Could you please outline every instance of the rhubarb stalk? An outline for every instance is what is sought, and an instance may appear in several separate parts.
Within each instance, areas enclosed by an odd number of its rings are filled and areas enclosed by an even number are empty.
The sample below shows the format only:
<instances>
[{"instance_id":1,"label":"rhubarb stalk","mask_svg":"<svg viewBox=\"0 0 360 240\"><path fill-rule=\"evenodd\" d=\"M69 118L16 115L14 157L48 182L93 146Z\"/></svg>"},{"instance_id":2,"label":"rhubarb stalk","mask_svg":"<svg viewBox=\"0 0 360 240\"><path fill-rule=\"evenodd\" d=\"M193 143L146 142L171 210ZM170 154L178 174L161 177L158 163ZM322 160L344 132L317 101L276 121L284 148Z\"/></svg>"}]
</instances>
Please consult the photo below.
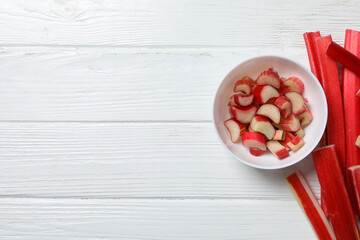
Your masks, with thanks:
<instances>
[{"instance_id":1,"label":"rhubarb stalk","mask_svg":"<svg viewBox=\"0 0 360 240\"><path fill-rule=\"evenodd\" d=\"M307 32L303 34L304 39L308 55L310 67L312 72L316 77L320 83L322 85L323 85L323 81L322 81L319 63L319 61L315 44L315 39L321 36L319 31L315 32ZM326 129L325 132L320 141L320 146L326 146L327 144L326 133Z\"/></svg>"},{"instance_id":2,"label":"rhubarb stalk","mask_svg":"<svg viewBox=\"0 0 360 240\"><path fill-rule=\"evenodd\" d=\"M332 41L331 41L328 46L326 50L326 54L336 61L343 65L343 67L344 67L350 70L358 76L360 76L360 58L359 58L355 55L349 51L345 49L338 44Z\"/></svg>"},{"instance_id":3,"label":"rhubarb stalk","mask_svg":"<svg viewBox=\"0 0 360 240\"><path fill-rule=\"evenodd\" d=\"M307 32L303 34L304 39L308 55L310 66L312 72L316 77L323 87L323 83L319 64L319 60L316 47L315 44L315 39L321 36L319 31L315 32ZM320 147L328 145L327 144L327 131L326 129L319 143ZM323 196L322 189L321 192L321 205L326 215L328 215L327 210Z\"/></svg>"},{"instance_id":4,"label":"rhubarb stalk","mask_svg":"<svg viewBox=\"0 0 360 240\"><path fill-rule=\"evenodd\" d=\"M327 47L332 40L330 35L325 37L319 37L315 39L315 44L319 61L321 75L323 82L323 86L325 94L327 99L328 105L327 139L327 144L335 144L338 153L341 166L344 173L346 169L345 146L345 135L344 120L342 99L338 69L336 62L328 56L325 53Z\"/></svg>"},{"instance_id":5,"label":"rhubarb stalk","mask_svg":"<svg viewBox=\"0 0 360 240\"><path fill-rule=\"evenodd\" d=\"M360 165L355 165L357 166L353 166L348 169L349 179L349 181L351 184L353 192L353 195L355 199L357 208L360 209Z\"/></svg>"},{"instance_id":6,"label":"rhubarb stalk","mask_svg":"<svg viewBox=\"0 0 360 240\"><path fill-rule=\"evenodd\" d=\"M347 168L356 165L360 165L360 150L355 144L357 138L360 133L360 116L359 112L360 106L360 98L356 95L357 91L360 87L360 77L356 76L353 72L345 68L343 71L343 100L345 108L344 109L345 122L346 138L346 148ZM345 43L345 49L349 51L359 57L360 57L360 32L355 31L351 30L346 30Z\"/></svg>"},{"instance_id":7,"label":"rhubarb stalk","mask_svg":"<svg viewBox=\"0 0 360 240\"><path fill-rule=\"evenodd\" d=\"M334 230L337 239L360 239L359 231L345 183L341 168L334 145L330 145L313 151L312 155L314 160L315 166L321 187L323 189L324 197L330 220Z\"/></svg>"},{"instance_id":8,"label":"rhubarb stalk","mask_svg":"<svg viewBox=\"0 0 360 240\"><path fill-rule=\"evenodd\" d=\"M328 221L317 200L306 181L301 172L297 171L289 176L286 180L288 184L296 198L301 208L302 208L311 224L319 239L323 240L332 239L336 239L335 235Z\"/></svg>"},{"instance_id":9,"label":"rhubarb stalk","mask_svg":"<svg viewBox=\"0 0 360 240\"><path fill-rule=\"evenodd\" d=\"M346 135L346 162L347 168L360 164L360 149L356 146L356 142L357 138L360 133L360 124L359 126L360 118L359 112L360 106L360 99L358 95L356 97L357 91L360 87L360 77L356 76L353 72L346 68L343 68L343 102L346 107L344 110L345 127ZM346 30L345 41L345 49L360 58L360 32L355 31L351 30ZM351 184L348 184L349 194L351 195L355 208L359 215L360 209L355 203L356 199L356 194L357 190L352 188ZM349 179L349 173L347 170L347 182L351 182L351 179Z\"/></svg>"},{"instance_id":10,"label":"rhubarb stalk","mask_svg":"<svg viewBox=\"0 0 360 240\"><path fill-rule=\"evenodd\" d=\"M321 84L322 86L322 81L320 69L319 62L316 50L315 43L315 39L321 36L319 31L315 32L307 32L303 34L304 39L307 50L310 66L311 70L313 73L317 78Z\"/></svg>"}]
</instances>

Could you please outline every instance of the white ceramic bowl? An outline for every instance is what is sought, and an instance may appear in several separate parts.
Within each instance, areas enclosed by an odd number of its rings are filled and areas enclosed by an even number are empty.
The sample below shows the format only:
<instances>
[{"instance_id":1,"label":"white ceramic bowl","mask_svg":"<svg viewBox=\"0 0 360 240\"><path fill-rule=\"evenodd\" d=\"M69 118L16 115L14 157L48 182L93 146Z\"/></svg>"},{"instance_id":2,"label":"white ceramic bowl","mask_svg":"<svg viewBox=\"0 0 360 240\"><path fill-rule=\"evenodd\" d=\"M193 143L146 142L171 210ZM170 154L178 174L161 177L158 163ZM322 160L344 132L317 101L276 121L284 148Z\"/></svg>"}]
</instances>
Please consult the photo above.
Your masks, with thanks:
<instances>
[{"instance_id":1,"label":"white ceramic bowl","mask_svg":"<svg viewBox=\"0 0 360 240\"><path fill-rule=\"evenodd\" d=\"M285 57L277 56L261 56L249 59L236 66L224 79L219 86L214 100L213 113L213 120L214 126L222 143L225 147L235 158L248 165L256 168L265 169L280 169L294 164L305 158L318 144L324 132L326 125L328 113L326 97L321 86L315 76L308 70L300 64L295 61ZM305 144L301 149L296 152L290 152L290 156L280 160L268 150L262 155L258 157L252 156L247 148L240 143L232 143L228 132L223 123L230 117L227 106L229 97L233 94L233 89L235 82L245 76L249 76L255 79L263 71L271 67L278 71L281 77L297 76L303 80L305 88L303 94L304 97L308 99L308 106L313 115L313 120L311 124L304 129L305 133L304 140Z\"/></svg>"}]
</instances>

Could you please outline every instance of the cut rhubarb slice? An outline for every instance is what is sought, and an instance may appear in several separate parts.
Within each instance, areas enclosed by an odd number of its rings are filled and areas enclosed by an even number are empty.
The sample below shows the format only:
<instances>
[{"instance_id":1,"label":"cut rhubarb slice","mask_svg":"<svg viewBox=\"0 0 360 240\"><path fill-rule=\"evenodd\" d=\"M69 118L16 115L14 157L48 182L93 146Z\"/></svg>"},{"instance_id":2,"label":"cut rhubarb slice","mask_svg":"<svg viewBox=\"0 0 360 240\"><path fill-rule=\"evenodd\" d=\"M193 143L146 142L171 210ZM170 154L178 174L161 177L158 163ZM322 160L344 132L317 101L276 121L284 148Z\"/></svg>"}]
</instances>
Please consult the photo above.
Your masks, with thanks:
<instances>
[{"instance_id":1,"label":"cut rhubarb slice","mask_svg":"<svg viewBox=\"0 0 360 240\"><path fill-rule=\"evenodd\" d=\"M246 131L246 124L243 124L239 122L234 118L232 118L225 121L224 124L228 131L231 137L231 141L235 143L236 142L240 139L242 134Z\"/></svg>"},{"instance_id":2,"label":"cut rhubarb slice","mask_svg":"<svg viewBox=\"0 0 360 240\"><path fill-rule=\"evenodd\" d=\"M280 109L280 113L282 117L286 118L290 115L292 111L291 104L285 97L281 96L275 99L274 105L278 107Z\"/></svg>"},{"instance_id":3,"label":"cut rhubarb slice","mask_svg":"<svg viewBox=\"0 0 360 240\"><path fill-rule=\"evenodd\" d=\"M237 106L237 103L235 101L235 94L233 95L229 98L228 105L229 106Z\"/></svg>"},{"instance_id":4,"label":"cut rhubarb slice","mask_svg":"<svg viewBox=\"0 0 360 240\"><path fill-rule=\"evenodd\" d=\"M235 83L234 90L234 92L239 92L245 95L249 95L250 94L252 89L253 81L250 77L247 76L239 80Z\"/></svg>"},{"instance_id":5,"label":"cut rhubarb slice","mask_svg":"<svg viewBox=\"0 0 360 240\"><path fill-rule=\"evenodd\" d=\"M287 145L291 150L295 152L299 150L304 144L304 143L303 139L299 136L297 135L296 137L289 142L288 141Z\"/></svg>"},{"instance_id":6,"label":"cut rhubarb slice","mask_svg":"<svg viewBox=\"0 0 360 240\"><path fill-rule=\"evenodd\" d=\"M301 137L302 139L305 135L304 131L301 127L297 132L295 132L296 135Z\"/></svg>"},{"instance_id":7,"label":"cut rhubarb slice","mask_svg":"<svg viewBox=\"0 0 360 240\"><path fill-rule=\"evenodd\" d=\"M306 111L299 115L298 118L300 122L301 127L305 127L309 125L312 122L313 118L313 117L309 109L306 109Z\"/></svg>"},{"instance_id":8,"label":"cut rhubarb slice","mask_svg":"<svg viewBox=\"0 0 360 240\"><path fill-rule=\"evenodd\" d=\"M288 143L290 143L296 136L293 134L289 132L285 132L285 137L283 141L281 143L286 149L290 151L291 150L289 146L288 147Z\"/></svg>"},{"instance_id":9,"label":"cut rhubarb slice","mask_svg":"<svg viewBox=\"0 0 360 240\"><path fill-rule=\"evenodd\" d=\"M254 156L260 156L266 151L263 151L263 150L252 147L250 149L250 154L252 154Z\"/></svg>"},{"instance_id":10,"label":"cut rhubarb slice","mask_svg":"<svg viewBox=\"0 0 360 240\"><path fill-rule=\"evenodd\" d=\"M279 97L279 94L277 90L273 87L268 85L263 85L265 86L256 86L253 91L254 99L254 103L258 104L262 104L265 103L272 98L277 97Z\"/></svg>"},{"instance_id":11,"label":"cut rhubarb slice","mask_svg":"<svg viewBox=\"0 0 360 240\"><path fill-rule=\"evenodd\" d=\"M244 132L242 136L242 142L245 147L252 148L256 148L265 151L266 149L266 142L265 138L262 134L255 132Z\"/></svg>"},{"instance_id":12,"label":"cut rhubarb slice","mask_svg":"<svg viewBox=\"0 0 360 240\"><path fill-rule=\"evenodd\" d=\"M274 135L273 140L279 140L281 141L285 139L285 132L282 130L276 130Z\"/></svg>"},{"instance_id":13,"label":"cut rhubarb slice","mask_svg":"<svg viewBox=\"0 0 360 240\"><path fill-rule=\"evenodd\" d=\"M253 101L254 96L252 95L245 95L237 94L235 95L234 96L234 100L236 104L244 107L251 105L251 104Z\"/></svg>"},{"instance_id":14,"label":"cut rhubarb slice","mask_svg":"<svg viewBox=\"0 0 360 240\"><path fill-rule=\"evenodd\" d=\"M256 84L259 85L269 85L275 87L273 88L279 89L281 81L279 76L277 72L276 72L271 68L261 73L256 80Z\"/></svg>"},{"instance_id":15,"label":"cut rhubarb slice","mask_svg":"<svg viewBox=\"0 0 360 240\"><path fill-rule=\"evenodd\" d=\"M360 77L360 58L355 55L351 52L342 47L336 43L332 41L331 41L328 46L326 50L326 54L336 61L343 65L343 67L347 68L348 69Z\"/></svg>"},{"instance_id":16,"label":"cut rhubarb slice","mask_svg":"<svg viewBox=\"0 0 360 240\"><path fill-rule=\"evenodd\" d=\"M328 107L327 135L327 144L335 144L339 155L339 159L344 173L346 168L345 147L345 140L344 115L340 85L337 63L324 53L331 40L331 36L324 37L316 38L315 42L317 50L320 65L319 63L322 78L324 91L327 99ZM347 105L347 109L351 107L351 105Z\"/></svg>"},{"instance_id":17,"label":"cut rhubarb slice","mask_svg":"<svg viewBox=\"0 0 360 240\"><path fill-rule=\"evenodd\" d=\"M261 133L268 139L272 139L275 133L275 129L271 123L266 117L260 116L255 116L251 121L250 125L253 130L257 132Z\"/></svg>"},{"instance_id":18,"label":"cut rhubarb slice","mask_svg":"<svg viewBox=\"0 0 360 240\"><path fill-rule=\"evenodd\" d=\"M281 128L286 131L295 132L299 130L300 128L300 123L298 119L292 114L287 118L282 120L280 123Z\"/></svg>"},{"instance_id":19,"label":"cut rhubarb slice","mask_svg":"<svg viewBox=\"0 0 360 240\"><path fill-rule=\"evenodd\" d=\"M290 155L287 149L277 141L275 140L270 140L272 141L268 141L266 144L267 147L270 151L271 152L280 159L282 159Z\"/></svg>"},{"instance_id":20,"label":"cut rhubarb slice","mask_svg":"<svg viewBox=\"0 0 360 240\"><path fill-rule=\"evenodd\" d=\"M301 208L302 208L311 224L319 239L322 240L337 240L331 226L321 208L316 198L310 188L308 184L300 171L298 171L285 178L289 186L297 200Z\"/></svg>"},{"instance_id":21,"label":"cut rhubarb slice","mask_svg":"<svg viewBox=\"0 0 360 240\"><path fill-rule=\"evenodd\" d=\"M312 154L320 184L323 191L323 196L326 203L326 207L337 239L360 239L359 235L359 231L353 210L351 204L344 180L343 174L334 144L319 149L312 152Z\"/></svg>"},{"instance_id":22,"label":"cut rhubarb slice","mask_svg":"<svg viewBox=\"0 0 360 240\"><path fill-rule=\"evenodd\" d=\"M248 123L251 121L255 114L257 109L255 106L242 107L238 107L232 106L231 107L233 114L238 121L242 123Z\"/></svg>"},{"instance_id":23,"label":"cut rhubarb slice","mask_svg":"<svg viewBox=\"0 0 360 240\"><path fill-rule=\"evenodd\" d=\"M280 112L278 108L275 105L271 104L262 104L258 110L257 110L256 114L259 115L267 117L275 123L278 124L280 121Z\"/></svg>"},{"instance_id":24,"label":"cut rhubarb slice","mask_svg":"<svg viewBox=\"0 0 360 240\"><path fill-rule=\"evenodd\" d=\"M288 87L290 91L294 91L300 93L302 93L304 89L304 85L301 79L297 77L291 77L287 79L283 84Z\"/></svg>"},{"instance_id":25,"label":"cut rhubarb slice","mask_svg":"<svg viewBox=\"0 0 360 240\"><path fill-rule=\"evenodd\" d=\"M292 106L292 113L296 116L300 115L302 113L306 110L306 103L302 95L297 92L289 92L285 94L285 96L290 102Z\"/></svg>"}]
</instances>

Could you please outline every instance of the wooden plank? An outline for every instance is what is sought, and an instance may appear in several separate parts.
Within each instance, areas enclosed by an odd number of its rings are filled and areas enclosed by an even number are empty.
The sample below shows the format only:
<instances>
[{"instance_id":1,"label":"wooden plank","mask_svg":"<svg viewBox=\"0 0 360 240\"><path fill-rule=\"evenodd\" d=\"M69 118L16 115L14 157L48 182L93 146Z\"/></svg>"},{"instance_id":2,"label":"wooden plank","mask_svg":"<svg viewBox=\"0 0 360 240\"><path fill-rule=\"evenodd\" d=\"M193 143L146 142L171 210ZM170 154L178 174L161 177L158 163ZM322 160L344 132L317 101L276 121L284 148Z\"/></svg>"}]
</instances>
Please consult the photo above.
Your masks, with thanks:
<instances>
[{"instance_id":1,"label":"wooden plank","mask_svg":"<svg viewBox=\"0 0 360 240\"><path fill-rule=\"evenodd\" d=\"M259 170L248 167L234 159L220 144L210 123L44 123L0 123L0 197L33 197L96 198L228 198L273 199L289 200L294 197L283 179L298 168L303 170L317 196L319 196L319 187L312 161L308 159L292 167L281 170Z\"/></svg>"},{"instance_id":2,"label":"wooden plank","mask_svg":"<svg viewBox=\"0 0 360 240\"><path fill-rule=\"evenodd\" d=\"M218 85L228 72L245 58L251 56L260 50L248 49L218 50L198 49L180 49L170 50L166 49L78 48L10 48L2 48L0 55L0 121L210 121L213 98ZM286 52L302 62L307 63L305 48Z\"/></svg>"},{"instance_id":3,"label":"wooden plank","mask_svg":"<svg viewBox=\"0 0 360 240\"><path fill-rule=\"evenodd\" d=\"M269 201L239 200L224 200L220 201L206 200L109 200L39 199L0 199L0 231L3 239L27 239L31 240L48 239L117 239L148 240L157 239L161 240L176 239L278 239L303 239L315 239L316 237L296 201Z\"/></svg>"},{"instance_id":4,"label":"wooden plank","mask_svg":"<svg viewBox=\"0 0 360 240\"><path fill-rule=\"evenodd\" d=\"M360 16L356 10L359 2L355 0L346 1L330 0L296 2L282 0L266 1L257 0L249 2L228 0L220 1L191 0L179 1L158 0L154 1L144 0L137 1L127 0L122 1L110 0L66 1L30 1L14 0L1 5L0 18L0 45L32 44L75 45L142 46L197 46L220 47L253 47L265 49L271 47L303 46L302 32L320 29L325 33L332 33L335 40L343 42L345 28L360 29Z\"/></svg>"}]
</instances>

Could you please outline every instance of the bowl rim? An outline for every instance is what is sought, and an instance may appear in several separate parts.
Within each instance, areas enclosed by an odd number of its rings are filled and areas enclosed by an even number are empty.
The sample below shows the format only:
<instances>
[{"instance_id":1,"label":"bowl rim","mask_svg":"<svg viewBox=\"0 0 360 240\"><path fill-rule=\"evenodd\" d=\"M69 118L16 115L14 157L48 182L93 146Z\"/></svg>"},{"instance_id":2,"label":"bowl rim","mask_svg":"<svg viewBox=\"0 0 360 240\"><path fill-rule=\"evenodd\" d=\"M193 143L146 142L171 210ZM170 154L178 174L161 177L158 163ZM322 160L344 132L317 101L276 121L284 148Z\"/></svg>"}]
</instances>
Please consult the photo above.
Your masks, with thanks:
<instances>
[{"instance_id":1,"label":"bowl rim","mask_svg":"<svg viewBox=\"0 0 360 240\"><path fill-rule=\"evenodd\" d=\"M222 140L217 129L215 122L215 103L218 92L220 87L228 76L238 67L246 62L260 58L269 57L280 58L294 63L301 67L315 79L317 78L309 69L299 62L293 59L283 55L269 54L271 55L259 55L246 58L230 70L221 81L216 90L216 92L213 98L212 113L212 121L213 127L219 140L224 148L236 159L244 164L258 169L269 170L273 170L286 168L295 164L303 160L316 148L322 137L326 128L327 123L328 119L328 106L326 96L322 87L319 81L315 81L315 83L321 90L321 96L325 101L325 124L322 126L321 135L316 138L319 138L315 140L316 144L305 153L303 158L300 158L295 161L283 165L277 166L261 166L250 163L240 158L227 148L225 144Z\"/></svg>"}]
</instances>

